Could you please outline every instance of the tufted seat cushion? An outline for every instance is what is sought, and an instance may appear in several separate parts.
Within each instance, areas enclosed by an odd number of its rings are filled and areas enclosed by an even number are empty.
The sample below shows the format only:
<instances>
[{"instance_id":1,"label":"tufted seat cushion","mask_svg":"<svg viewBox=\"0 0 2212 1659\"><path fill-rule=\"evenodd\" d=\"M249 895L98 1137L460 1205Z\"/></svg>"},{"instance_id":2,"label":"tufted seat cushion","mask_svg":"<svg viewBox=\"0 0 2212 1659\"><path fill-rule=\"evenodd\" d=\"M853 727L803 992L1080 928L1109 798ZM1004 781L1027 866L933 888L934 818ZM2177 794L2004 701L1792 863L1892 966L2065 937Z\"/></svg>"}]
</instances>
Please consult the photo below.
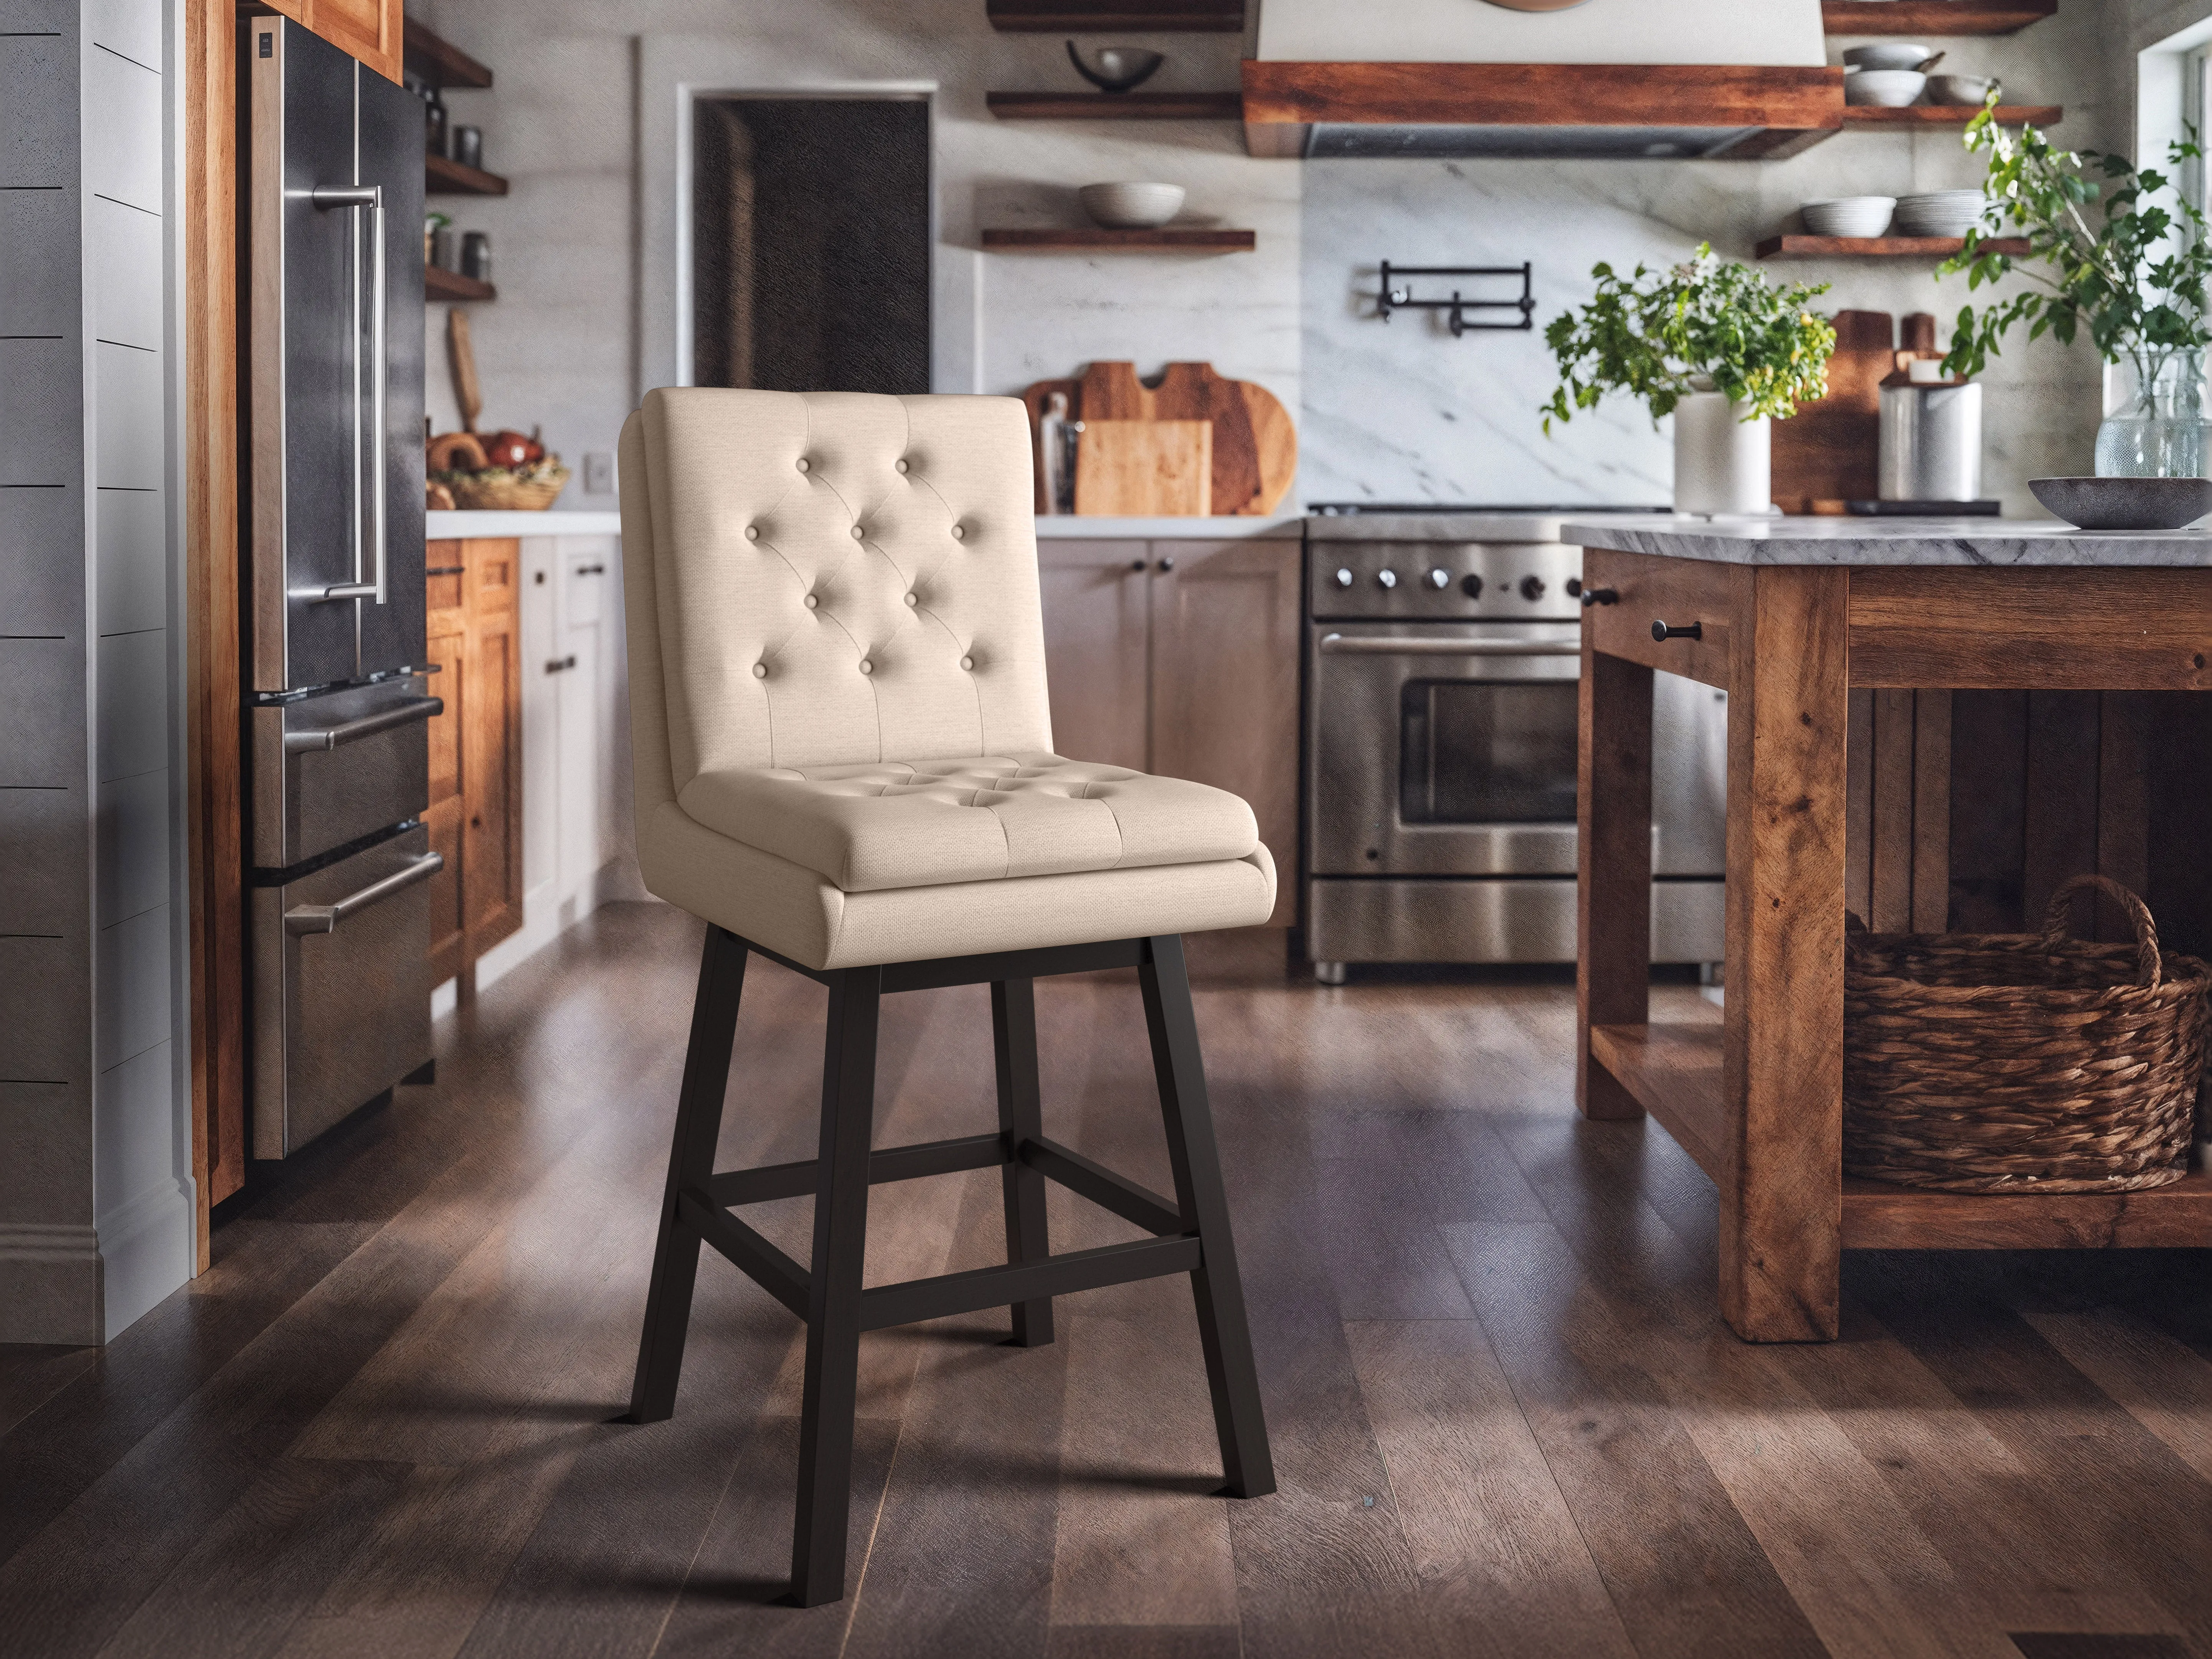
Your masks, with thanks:
<instances>
[{"instance_id":1,"label":"tufted seat cushion","mask_svg":"<svg viewBox=\"0 0 2212 1659\"><path fill-rule=\"evenodd\" d=\"M1276 871L1244 802L1218 789L1054 755L1046 686L1026 414L1018 399L682 388L651 392L623 430L621 450L623 563L638 859L650 891L793 960L821 969L1255 925L1273 912Z\"/></svg>"},{"instance_id":2,"label":"tufted seat cushion","mask_svg":"<svg viewBox=\"0 0 2212 1659\"><path fill-rule=\"evenodd\" d=\"M700 774L684 791L678 804L696 822L823 875L845 892L1249 858L1259 842L1253 813L1242 799L1207 786L1041 754L797 769L742 769Z\"/></svg>"}]
</instances>

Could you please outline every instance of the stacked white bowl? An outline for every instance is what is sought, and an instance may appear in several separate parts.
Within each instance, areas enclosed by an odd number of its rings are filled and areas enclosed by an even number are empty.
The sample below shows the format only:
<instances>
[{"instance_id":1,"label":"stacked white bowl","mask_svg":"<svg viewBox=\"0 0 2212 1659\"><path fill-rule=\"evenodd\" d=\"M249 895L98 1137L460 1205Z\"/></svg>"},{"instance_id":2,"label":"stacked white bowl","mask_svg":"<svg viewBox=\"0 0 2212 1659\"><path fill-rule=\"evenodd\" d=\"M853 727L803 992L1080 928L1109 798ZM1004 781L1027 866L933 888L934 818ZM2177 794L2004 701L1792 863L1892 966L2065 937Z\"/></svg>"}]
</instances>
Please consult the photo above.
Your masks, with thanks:
<instances>
[{"instance_id":1,"label":"stacked white bowl","mask_svg":"<svg viewBox=\"0 0 2212 1659\"><path fill-rule=\"evenodd\" d=\"M1897 199L1884 196L1864 196L1812 201L1803 204L1800 210L1808 233L1817 236L1863 239L1881 237L1889 227Z\"/></svg>"},{"instance_id":2,"label":"stacked white bowl","mask_svg":"<svg viewBox=\"0 0 2212 1659\"><path fill-rule=\"evenodd\" d=\"M1985 202L1980 189L1959 189L1908 195L1896 201L1894 223L1898 234L1919 237L1961 238L1980 218Z\"/></svg>"},{"instance_id":3,"label":"stacked white bowl","mask_svg":"<svg viewBox=\"0 0 2212 1659\"><path fill-rule=\"evenodd\" d=\"M1846 76L1844 92L1847 105L1901 107L1916 103L1925 89L1927 76L1917 71L1867 69Z\"/></svg>"}]
</instances>

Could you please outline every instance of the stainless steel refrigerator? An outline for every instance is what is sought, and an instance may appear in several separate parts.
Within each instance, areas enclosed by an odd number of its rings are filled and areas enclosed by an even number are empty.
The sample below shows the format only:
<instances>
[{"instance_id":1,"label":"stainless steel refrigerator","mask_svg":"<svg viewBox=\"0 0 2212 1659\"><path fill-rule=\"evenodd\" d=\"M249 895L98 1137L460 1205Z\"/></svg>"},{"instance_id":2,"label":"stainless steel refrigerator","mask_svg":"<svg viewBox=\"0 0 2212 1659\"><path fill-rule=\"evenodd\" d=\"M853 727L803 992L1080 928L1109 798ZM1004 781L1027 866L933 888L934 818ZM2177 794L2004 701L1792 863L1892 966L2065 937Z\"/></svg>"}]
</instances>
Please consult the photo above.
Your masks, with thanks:
<instances>
[{"instance_id":1,"label":"stainless steel refrigerator","mask_svg":"<svg viewBox=\"0 0 2212 1659\"><path fill-rule=\"evenodd\" d=\"M442 867L427 833L428 720L442 709L426 663L422 431L424 118L417 99L289 20L264 15L240 21L248 245L245 394L251 459L244 602L251 975L251 1105L254 1156L281 1158L430 1062L428 880Z\"/></svg>"}]
</instances>

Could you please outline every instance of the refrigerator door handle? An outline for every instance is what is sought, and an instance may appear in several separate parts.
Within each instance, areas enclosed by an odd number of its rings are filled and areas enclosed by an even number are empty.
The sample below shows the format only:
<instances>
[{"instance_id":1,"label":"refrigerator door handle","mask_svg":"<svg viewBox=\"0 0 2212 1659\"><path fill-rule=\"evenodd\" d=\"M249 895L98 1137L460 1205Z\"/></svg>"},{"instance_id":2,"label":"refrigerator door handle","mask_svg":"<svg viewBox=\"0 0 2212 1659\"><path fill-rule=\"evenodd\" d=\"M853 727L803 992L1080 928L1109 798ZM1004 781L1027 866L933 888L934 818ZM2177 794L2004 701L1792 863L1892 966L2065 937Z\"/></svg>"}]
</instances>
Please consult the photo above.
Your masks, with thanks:
<instances>
[{"instance_id":1,"label":"refrigerator door handle","mask_svg":"<svg viewBox=\"0 0 2212 1659\"><path fill-rule=\"evenodd\" d=\"M352 893L334 904L295 906L283 913L287 933L295 936L335 933L339 923L438 873L446 866L442 854L433 850L398 871Z\"/></svg>"},{"instance_id":2,"label":"refrigerator door handle","mask_svg":"<svg viewBox=\"0 0 2212 1659\"><path fill-rule=\"evenodd\" d=\"M386 220L381 185L316 188L310 195L315 206L325 209L366 210L369 216L368 247L373 272L370 286L370 340L374 477L370 537L375 563L374 580L332 586L319 596L324 599L372 599L380 606L388 599L388 382L386 365ZM363 239L356 237L354 245L356 312L353 320L356 392L354 410L356 489L359 489L361 465L361 409L358 391L360 266ZM356 578L362 574L359 556L360 514L356 502Z\"/></svg>"},{"instance_id":3,"label":"refrigerator door handle","mask_svg":"<svg viewBox=\"0 0 2212 1659\"><path fill-rule=\"evenodd\" d=\"M290 732L284 734L283 747L288 754L331 750L411 721L433 718L445 711L441 698L425 697L331 727Z\"/></svg>"}]
</instances>

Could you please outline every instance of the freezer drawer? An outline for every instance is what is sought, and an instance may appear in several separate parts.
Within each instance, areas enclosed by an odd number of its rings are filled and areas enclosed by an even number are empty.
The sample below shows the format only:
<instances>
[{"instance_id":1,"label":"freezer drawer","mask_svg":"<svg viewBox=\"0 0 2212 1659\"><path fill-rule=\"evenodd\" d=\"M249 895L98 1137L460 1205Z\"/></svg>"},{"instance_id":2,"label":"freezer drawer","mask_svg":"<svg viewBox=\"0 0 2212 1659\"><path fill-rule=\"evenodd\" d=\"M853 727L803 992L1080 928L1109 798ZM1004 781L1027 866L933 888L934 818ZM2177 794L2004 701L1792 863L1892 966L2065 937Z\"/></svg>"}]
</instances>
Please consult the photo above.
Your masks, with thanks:
<instances>
[{"instance_id":1,"label":"freezer drawer","mask_svg":"<svg viewBox=\"0 0 2212 1659\"><path fill-rule=\"evenodd\" d=\"M419 827L281 886L256 886L252 896L253 1152L259 1158L284 1158L430 1059L428 880L444 863Z\"/></svg>"},{"instance_id":2,"label":"freezer drawer","mask_svg":"<svg viewBox=\"0 0 2212 1659\"><path fill-rule=\"evenodd\" d=\"M1577 957L1577 883L1572 879L1322 879L1309 882L1305 925L1307 957L1316 962L1571 963ZM1652 959L1656 963L1721 961L1724 954L1724 884L1718 880L1668 880L1652 884Z\"/></svg>"},{"instance_id":3,"label":"freezer drawer","mask_svg":"<svg viewBox=\"0 0 2212 1659\"><path fill-rule=\"evenodd\" d=\"M420 817L428 808L428 730L429 720L444 708L441 699L423 693L417 680L405 679L251 710L252 754L252 864L262 870L282 871L398 823Z\"/></svg>"}]
</instances>

